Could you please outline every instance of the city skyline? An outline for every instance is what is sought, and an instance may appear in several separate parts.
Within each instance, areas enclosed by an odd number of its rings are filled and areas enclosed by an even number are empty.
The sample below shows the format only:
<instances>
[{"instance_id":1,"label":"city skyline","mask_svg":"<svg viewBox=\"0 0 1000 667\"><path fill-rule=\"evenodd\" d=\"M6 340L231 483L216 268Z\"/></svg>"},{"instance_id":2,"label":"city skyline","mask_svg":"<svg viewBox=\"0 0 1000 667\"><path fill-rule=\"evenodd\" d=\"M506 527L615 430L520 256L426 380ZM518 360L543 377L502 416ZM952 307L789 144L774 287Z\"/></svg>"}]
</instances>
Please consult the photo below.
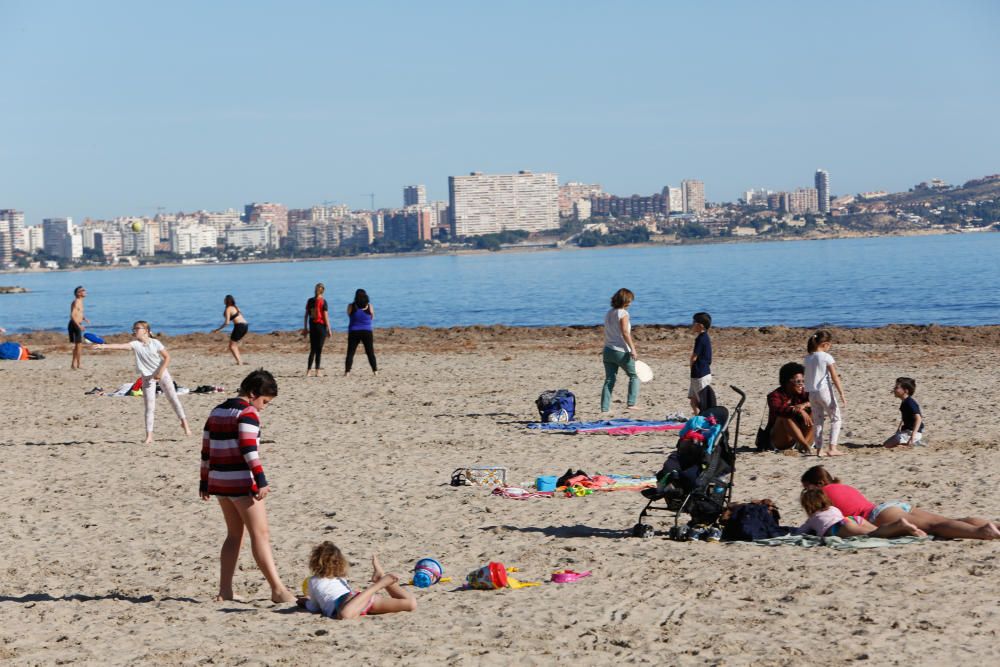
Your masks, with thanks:
<instances>
[{"instance_id":1,"label":"city skyline","mask_svg":"<svg viewBox=\"0 0 1000 667\"><path fill-rule=\"evenodd\" d=\"M597 182L616 194L649 193L693 176L705 182L708 201L734 201L750 186L786 190L811 184L800 176L821 167L836 175L832 194L878 190L897 191L933 177L958 182L997 171L1000 137L990 116L1000 101L1000 51L992 34L1000 9L990 3L839 3L835 8L795 4L625 5L538 6L518 1L493 8L438 2L413 7L374 3L355 8L296 2L288 6L178 3L168 8L105 3L94 8L67 2L0 2L0 82L7 97L0 114L6 133L0 152L0 206L24 210L30 225L48 217L101 218L169 211L221 210L245 201L279 201L291 206L331 200L362 210L376 192L376 206L395 205L403 184L424 183L428 200L446 200L448 176L471 172L514 173L522 169L560 174L560 182ZM627 46L602 31L612 23L631 26ZM447 36L413 45L412 36L429 32ZM819 41L816 26L825 34L852 37ZM672 85L646 86L660 77ZM505 36L517 33L517 49Z\"/></svg>"}]
</instances>

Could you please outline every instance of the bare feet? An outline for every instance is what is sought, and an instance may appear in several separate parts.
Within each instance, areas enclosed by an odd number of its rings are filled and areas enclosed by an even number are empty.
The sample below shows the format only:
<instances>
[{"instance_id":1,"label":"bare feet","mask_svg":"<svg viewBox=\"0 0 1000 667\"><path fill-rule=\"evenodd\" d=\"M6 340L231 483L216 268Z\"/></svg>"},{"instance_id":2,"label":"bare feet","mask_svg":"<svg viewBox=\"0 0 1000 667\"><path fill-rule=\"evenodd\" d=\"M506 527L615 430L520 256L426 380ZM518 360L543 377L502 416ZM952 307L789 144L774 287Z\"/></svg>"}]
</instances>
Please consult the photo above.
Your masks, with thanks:
<instances>
[{"instance_id":1,"label":"bare feet","mask_svg":"<svg viewBox=\"0 0 1000 667\"><path fill-rule=\"evenodd\" d=\"M382 579L385 574L383 569L380 563L378 558L378 554L372 554L372 563L373 575L370 582L377 582Z\"/></svg>"},{"instance_id":2,"label":"bare feet","mask_svg":"<svg viewBox=\"0 0 1000 667\"><path fill-rule=\"evenodd\" d=\"M919 537L925 537L927 536L926 532L916 526L916 525L904 518L900 518L899 521L902 527L905 529L904 534Z\"/></svg>"},{"instance_id":3,"label":"bare feet","mask_svg":"<svg viewBox=\"0 0 1000 667\"><path fill-rule=\"evenodd\" d=\"M187 420L183 420L182 423L182 427L184 431L185 435L190 436L192 435L192 432L188 423Z\"/></svg>"},{"instance_id":4,"label":"bare feet","mask_svg":"<svg viewBox=\"0 0 1000 667\"><path fill-rule=\"evenodd\" d=\"M350 375L350 371L345 371L344 373L344 377L346 377Z\"/></svg>"},{"instance_id":5,"label":"bare feet","mask_svg":"<svg viewBox=\"0 0 1000 667\"><path fill-rule=\"evenodd\" d=\"M147 433L146 439L144 440L144 444L153 444L153 434L151 433Z\"/></svg>"},{"instance_id":6,"label":"bare feet","mask_svg":"<svg viewBox=\"0 0 1000 667\"><path fill-rule=\"evenodd\" d=\"M316 377L320 377L325 376L325 374L321 369L317 369L316 372Z\"/></svg>"},{"instance_id":7,"label":"bare feet","mask_svg":"<svg viewBox=\"0 0 1000 667\"><path fill-rule=\"evenodd\" d=\"M272 591L271 598L272 602L277 603L288 603L295 602L297 598L293 593L286 588Z\"/></svg>"},{"instance_id":8,"label":"bare feet","mask_svg":"<svg viewBox=\"0 0 1000 667\"><path fill-rule=\"evenodd\" d=\"M214 601L216 602L231 601L236 599L233 591L230 587L230 589L220 589L219 593L215 596Z\"/></svg>"},{"instance_id":9,"label":"bare feet","mask_svg":"<svg viewBox=\"0 0 1000 667\"><path fill-rule=\"evenodd\" d=\"M627 410L632 411L639 411L643 409L640 406L636 405L630 405L632 406L627 406Z\"/></svg>"},{"instance_id":10,"label":"bare feet","mask_svg":"<svg viewBox=\"0 0 1000 667\"><path fill-rule=\"evenodd\" d=\"M1000 530L994 525L988 522L976 530L976 537L979 539L996 539L1000 538Z\"/></svg>"}]
</instances>

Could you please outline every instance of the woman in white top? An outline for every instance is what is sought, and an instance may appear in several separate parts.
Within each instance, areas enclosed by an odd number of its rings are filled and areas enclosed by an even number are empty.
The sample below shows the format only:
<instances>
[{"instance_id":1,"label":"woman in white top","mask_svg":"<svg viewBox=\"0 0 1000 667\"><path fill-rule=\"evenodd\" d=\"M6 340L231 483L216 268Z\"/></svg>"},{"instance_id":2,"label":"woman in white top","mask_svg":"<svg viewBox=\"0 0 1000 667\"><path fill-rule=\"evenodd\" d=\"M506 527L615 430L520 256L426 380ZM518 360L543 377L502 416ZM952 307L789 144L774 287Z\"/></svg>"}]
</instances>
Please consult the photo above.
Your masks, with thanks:
<instances>
[{"instance_id":1,"label":"woman in white top","mask_svg":"<svg viewBox=\"0 0 1000 667\"><path fill-rule=\"evenodd\" d=\"M609 412L612 392L615 385L618 369L624 370L629 378L627 405L630 410L638 409L637 403L640 384L635 368L635 362L637 355L631 332L630 319L627 310L635 298L633 291L623 288L617 291L611 299L611 308L607 313L604 320L604 346L602 355L605 371L605 379L602 390L601 403L601 412Z\"/></svg>"},{"instance_id":2,"label":"woman in white top","mask_svg":"<svg viewBox=\"0 0 1000 667\"><path fill-rule=\"evenodd\" d=\"M842 424L841 408L847 406L834 358L828 353L832 346L832 335L829 331L821 330L811 334L807 344L808 354L805 359L805 391L808 392L814 426L814 448L818 456L838 456L842 453L837 447ZM825 453L822 448L827 422L829 420L829 446ZM833 391L835 387L840 398L839 403Z\"/></svg>"},{"instance_id":3,"label":"woman in white top","mask_svg":"<svg viewBox=\"0 0 1000 667\"><path fill-rule=\"evenodd\" d=\"M153 428L154 424L156 387L158 382L181 422L182 427L186 435L191 436L191 430L178 397L170 374L167 369L170 359L169 354L161 342L151 336L149 323L145 321L136 321L133 326L134 340L128 343L118 344L100 344L93 347L97 350L132 350L135 355L136 367L142 378L142 388L145 408L146 444L153 443Z\"/></svg>"}]
</instances>

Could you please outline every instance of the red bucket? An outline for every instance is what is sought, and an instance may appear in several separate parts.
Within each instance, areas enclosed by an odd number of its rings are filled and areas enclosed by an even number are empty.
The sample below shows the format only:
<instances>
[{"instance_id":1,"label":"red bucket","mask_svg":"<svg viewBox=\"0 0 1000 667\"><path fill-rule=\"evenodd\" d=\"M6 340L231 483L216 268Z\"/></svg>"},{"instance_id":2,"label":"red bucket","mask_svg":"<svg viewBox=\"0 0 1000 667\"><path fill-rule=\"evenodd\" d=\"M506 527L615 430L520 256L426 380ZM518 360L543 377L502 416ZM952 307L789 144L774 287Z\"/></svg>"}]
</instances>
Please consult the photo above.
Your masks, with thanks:
<instances>
[{"instance_id":1,"label":"red bucket","mask_svg":"<svg viewBox=\"0 0 1000 667\"><path fill-rule=\"evenodd\" d=\"M466 586L469 588L487 590L506 588L508 584L506 567L501 563L495 562L490 562L489 564L478 569L470 573L466 579L467 581Z\"/></svg>"}]
</instances>

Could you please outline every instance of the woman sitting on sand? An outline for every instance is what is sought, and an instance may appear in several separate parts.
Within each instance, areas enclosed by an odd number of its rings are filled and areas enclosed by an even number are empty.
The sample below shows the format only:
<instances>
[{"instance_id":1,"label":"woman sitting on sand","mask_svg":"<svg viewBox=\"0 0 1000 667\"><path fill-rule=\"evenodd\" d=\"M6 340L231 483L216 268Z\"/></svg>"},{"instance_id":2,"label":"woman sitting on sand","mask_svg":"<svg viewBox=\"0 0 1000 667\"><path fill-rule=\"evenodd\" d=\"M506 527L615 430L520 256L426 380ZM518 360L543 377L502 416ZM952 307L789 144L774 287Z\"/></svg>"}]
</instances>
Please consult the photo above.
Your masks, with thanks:
<instances>
[{"instance_id":1,"label":"woman sitting on sand","mask_svg":"<svg viewBox=\"0 0 1000 667\"><path fill-rule=\"evenodd\" d=\"M787 450L793 447L807 453L813 441L813 423L810 411L809 395L804 389L805 381L804 377L805 367L800 363L790 362L783 365L779 372L779 387L767 395L768 419L766 428L772 448L778 450Z\"/></svg>"},{"instance_id":2,"label":"woman sitting on sand","mask_svg":"<svg viewBox=\"0 0 1000 667\"><path fill-rule=\"evenodd\" d=\"M910 503L896 500L876 504L871 502L859 491L835 478L822 466L813 466L802 475L801 482L804 488L821 488L832 504L845 516L858 516L879 527L894 523L902 519L931 535L948 539L980 539L984 540L1000 538L1000 530L995 522L976 517L953 519L913 507Z\"/></svg>"}]
</instances>

